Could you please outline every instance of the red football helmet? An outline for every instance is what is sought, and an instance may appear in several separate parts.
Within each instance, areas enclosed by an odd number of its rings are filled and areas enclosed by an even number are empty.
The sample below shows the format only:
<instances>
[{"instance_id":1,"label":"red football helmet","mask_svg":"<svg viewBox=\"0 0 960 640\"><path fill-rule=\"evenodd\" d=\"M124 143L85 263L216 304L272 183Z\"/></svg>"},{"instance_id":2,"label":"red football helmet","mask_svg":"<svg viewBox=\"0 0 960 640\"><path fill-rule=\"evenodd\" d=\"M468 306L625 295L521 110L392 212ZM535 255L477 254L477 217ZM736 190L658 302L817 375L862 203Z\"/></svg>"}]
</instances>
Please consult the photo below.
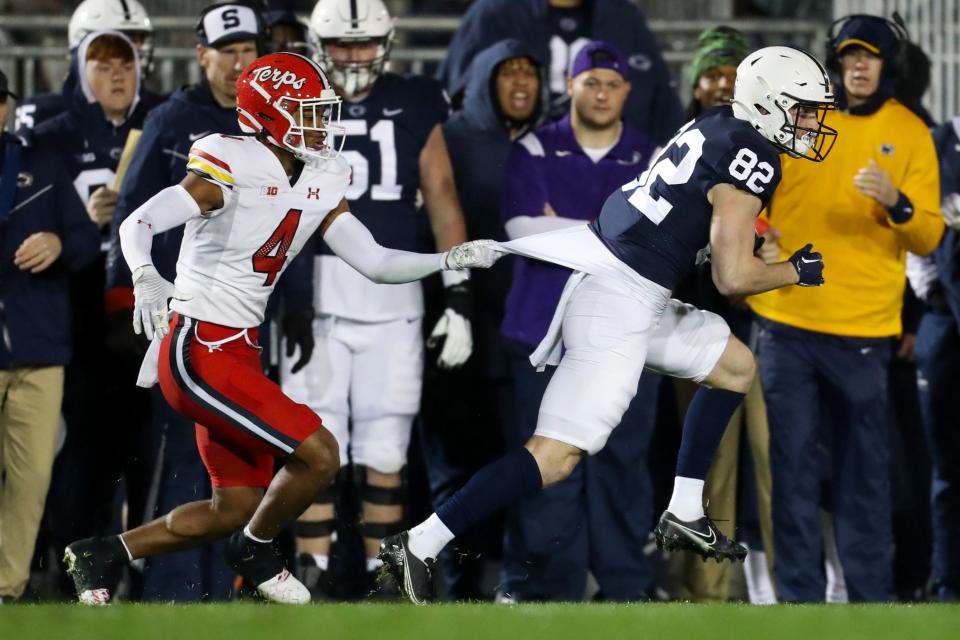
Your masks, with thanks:
<instances>
[{"instance_id":1,"label":"red football helmet","mask_svg":"<svg viewBox=\"0 0 960 640\"><path fill-rule=\"evenodd\" d=\"M344 139L344 128L339 126L341 99L337 96L321 66L308 58L295 53L279 52L259 57L244 70L237 81L237 108L239 124L244 132L257 134L273 145L289 150L300 160L307 161L311 158L331 159L339 155ZM305 132L321 132L319 145L307 146Z\"/></svg>"}]
</instances>

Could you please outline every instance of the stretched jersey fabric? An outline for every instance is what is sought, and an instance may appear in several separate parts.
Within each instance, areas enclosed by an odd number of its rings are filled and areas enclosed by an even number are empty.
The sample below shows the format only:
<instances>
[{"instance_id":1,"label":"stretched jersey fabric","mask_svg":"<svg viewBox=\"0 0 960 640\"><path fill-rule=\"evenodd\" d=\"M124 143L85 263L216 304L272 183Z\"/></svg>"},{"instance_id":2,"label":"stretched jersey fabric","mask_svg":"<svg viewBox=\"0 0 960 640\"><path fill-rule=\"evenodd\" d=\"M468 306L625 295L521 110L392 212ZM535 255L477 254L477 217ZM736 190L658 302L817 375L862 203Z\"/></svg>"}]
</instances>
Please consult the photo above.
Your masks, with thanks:
<instances>
[{"instance_id":1,"label":"stretched jersey fabric","mask_svg":"<svg viewBox=\"0 0 960 640\"><path fill-rule=\"evenodd\" d=\"M247 328L262 324L268 299L279 277L332 209L341 201L349 184L350 168L342 158L306 164L292 186L279 160L265 145L251 136L234 136L215 134L197 140L188 153L187 170L222 188L224 207L187 221L176 269L176 288L193 296L189 301L175 300L170 307L185 316L230 327Z\"/></svg>"},{"instance_id":2,"label":"stretched jersey fabric","mask_svg":"<svg viewBox=\"0 0 960 640\"><path fill-rule=\"evenodd\" d=\"M419 157L434 127L444 122L450 107L438 82L421 76L402 76L387 73L379 78L370 94L360 101L344 103L340 119L346 135L342 156L351 165L352 179L346 194L352 212L369 230L379 244L392 249L420 251L433 249L428 223L417 204L417 192L420 186ZM385 285L369 281L340 259L322 241L317 243L320 257L315 266L315 308L317 312L365 321L380 321L419 317L423 314L422 286L419 282Z\"/></svg>"},{"instance_id":3,"label":"stretched jersey fabric","mask_svg":"<svg viewBox=\"0 0 960 640\"><path fill-rule=\"evenodd\" d=\"M787 287L748 298L748 303L757 314L773 321L809 331L852 337L877 338L898 335L902 327L901 317L907 250L922 256L930 253L938 245L944 226L940 210L938 163L933 141L924 122L895 99L888 99L874 112L863 115L846 112L830 113L829 124L839 131L838 143L824 162L817 164L794 158L784 162L784 178L772 200L768 213L770 222L781 234L779 243L784 258L809 242L824 255L826 284L823 288ZM891 177L894 185L910 200L913 215L901 224L894 223L881 205L855 188L852 178L873 159Z\"/></svg>"},{"instance_id":4,"label":"stretched jersey fabric","mask_svg":"<svg viewBox=\"0 0 960 640\"><path fill-rule=\"evenodd\" d=\"M715 184L725 183L758 197L766 207L782 175L777 149L744 121L735 118L729 105L706 111L700 118L689 122L678 131L640 176L609 196L598 218L589 226L613 254L642 276L672 291L694 267L698 253L708 246L712 209L706 195Z\"/></svg>"}]
</instances>

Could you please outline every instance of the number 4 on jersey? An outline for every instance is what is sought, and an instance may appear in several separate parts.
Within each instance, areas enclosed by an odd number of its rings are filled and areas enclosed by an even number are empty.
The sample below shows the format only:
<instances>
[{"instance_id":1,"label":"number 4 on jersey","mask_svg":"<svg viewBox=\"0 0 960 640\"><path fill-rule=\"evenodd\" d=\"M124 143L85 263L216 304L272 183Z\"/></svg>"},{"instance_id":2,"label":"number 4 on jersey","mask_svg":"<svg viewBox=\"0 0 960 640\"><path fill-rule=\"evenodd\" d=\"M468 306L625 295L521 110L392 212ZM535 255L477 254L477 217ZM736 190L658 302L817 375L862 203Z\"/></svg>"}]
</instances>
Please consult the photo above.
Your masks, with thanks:
<instances>
[{"instance_id":1,"label":"number 4 on jersey","mask_svg":"<svg viewBox=\"0 0 960 640\"><path fill-rule=\"evenodd\" d=\"M290 209L268 239L256 252L252 257L252 265L255 272L268 274L263 286L271 286L286 262L286 254L291 245L300 221L302 210L298 209Z\"/></svg>"}]
</instances>

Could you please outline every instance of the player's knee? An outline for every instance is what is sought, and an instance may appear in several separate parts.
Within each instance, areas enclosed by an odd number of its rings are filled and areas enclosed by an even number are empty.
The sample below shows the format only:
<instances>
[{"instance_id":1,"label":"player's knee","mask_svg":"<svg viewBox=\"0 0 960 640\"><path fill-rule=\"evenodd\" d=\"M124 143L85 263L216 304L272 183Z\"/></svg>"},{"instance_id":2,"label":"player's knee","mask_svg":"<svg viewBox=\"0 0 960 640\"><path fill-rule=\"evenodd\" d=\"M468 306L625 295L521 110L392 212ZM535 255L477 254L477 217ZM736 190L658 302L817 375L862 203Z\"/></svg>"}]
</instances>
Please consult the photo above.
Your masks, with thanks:
<instances>
[{"instance_id":1,"label":"player's knee","mask_svg":"<svg viewBox=\"0 0 960 640\"><path fill-rule=\"evenodd\" d=\"M582 457L582 451L570 445L548 438L535 436L525 445L536 461L540 471L544 487L558 483L570 476Z\"/></svg>"},{"instance_id":2,"label":"player's knee","mask_svg":"<svg viewBox=\"0 0 960 640\"><path fill-rule=\"evenodd\" d=\"M756 362L752 352L738 339L731 337L717 365L704 382L707 386L745 393L750 389L757 372Z\"/></svg>"},{"instance_id":3,"label":"player's knee","mask_svg":"<svg viewBox=\"0 0 960 640\"><path fill-rule=\"evenodd\" d=\"M360 464L381 474L399 474L406 463L406 451L401 451L387 442L363 447L362 453L355 455L355 462Z\"/></svg>"},{"instance_id":4,"label":"player's knee","mask_svg":"<svg viewBox=\"0 0 960 640\"><path fill-rule=\"evenodd\" d=\"M321 427L305 439L295 451L292 457L300 463L306 466L319 477L321 484L326 485L334 481L340 468L340 457L339 448L336 438L326 429Z\"/></svg>"}]
</instances>

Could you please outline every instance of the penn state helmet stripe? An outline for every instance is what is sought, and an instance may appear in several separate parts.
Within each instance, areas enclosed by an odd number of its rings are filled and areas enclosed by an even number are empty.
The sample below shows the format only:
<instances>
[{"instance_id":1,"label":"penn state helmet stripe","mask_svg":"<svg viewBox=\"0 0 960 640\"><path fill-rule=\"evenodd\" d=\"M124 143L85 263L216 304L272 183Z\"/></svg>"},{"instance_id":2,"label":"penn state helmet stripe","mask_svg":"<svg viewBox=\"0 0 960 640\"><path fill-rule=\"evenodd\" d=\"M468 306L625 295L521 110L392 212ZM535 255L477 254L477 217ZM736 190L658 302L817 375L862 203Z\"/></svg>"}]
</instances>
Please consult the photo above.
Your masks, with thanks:
<instances>
[{"instance_id":1,"label":"penn state helmet stripe","mask_svg":"<svg viewBox=\"0 0 960 640\"><path fill-rule=\"evenodd\" d=\"M359 21L356 0L350 0L351 27L355 29L359 27Z\"/></svg>"},{"instance_id":2,"label":"penn state helmet stripe","mask_svg":"<svg viewBox=\"0 0 960 640\"><path fill-rule=\"evenodd\" d=\"M131 18L131 13L128 4L126 0L120 0L120 1L124 15L125 20L129 21Z\"/></svg>"}]
</instances>

